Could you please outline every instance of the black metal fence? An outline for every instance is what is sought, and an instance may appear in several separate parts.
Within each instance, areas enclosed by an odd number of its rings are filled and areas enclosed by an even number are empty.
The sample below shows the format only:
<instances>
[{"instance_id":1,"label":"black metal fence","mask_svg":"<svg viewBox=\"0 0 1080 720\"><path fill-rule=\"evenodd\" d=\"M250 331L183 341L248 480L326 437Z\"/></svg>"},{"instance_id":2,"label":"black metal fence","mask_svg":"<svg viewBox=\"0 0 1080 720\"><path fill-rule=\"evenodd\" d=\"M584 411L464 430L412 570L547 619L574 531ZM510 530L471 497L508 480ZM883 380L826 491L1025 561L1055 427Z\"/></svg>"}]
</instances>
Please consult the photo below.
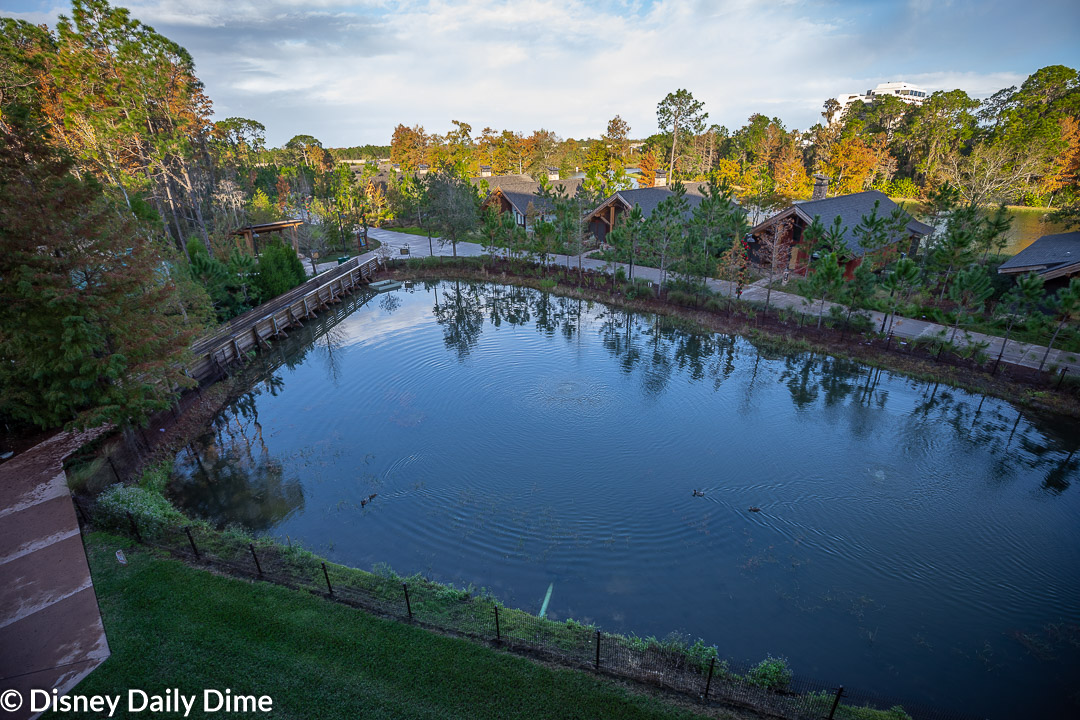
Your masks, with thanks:
<instances>
[{"instance_id":1,"label":"black metal fence","mask_svg":"<svg viewBox=\"0 0 1080 720\"><path fill-rule=\"evenodd\" d=\"M749 709L768 717L808 720L838 719L851 720L965 720L973 716L926 707L805 678L790 676L781 664L775 671L732 663L719 657L715 648L613 634L572 621L556 622L499 604L494 598L438 584L417 576L402 578L388 570L370 573L326 562L305 550L228 531L219 531L201 523L178 525L171 518L126 510L103 497L99 500L75 499L80 520L95 527L120 533L186 561L240 577L265 581L319 595L378 615L493 644L517 653L547 659L567 666L628 679L672 691L706 703Z\"/></svg>"}]
</instances>

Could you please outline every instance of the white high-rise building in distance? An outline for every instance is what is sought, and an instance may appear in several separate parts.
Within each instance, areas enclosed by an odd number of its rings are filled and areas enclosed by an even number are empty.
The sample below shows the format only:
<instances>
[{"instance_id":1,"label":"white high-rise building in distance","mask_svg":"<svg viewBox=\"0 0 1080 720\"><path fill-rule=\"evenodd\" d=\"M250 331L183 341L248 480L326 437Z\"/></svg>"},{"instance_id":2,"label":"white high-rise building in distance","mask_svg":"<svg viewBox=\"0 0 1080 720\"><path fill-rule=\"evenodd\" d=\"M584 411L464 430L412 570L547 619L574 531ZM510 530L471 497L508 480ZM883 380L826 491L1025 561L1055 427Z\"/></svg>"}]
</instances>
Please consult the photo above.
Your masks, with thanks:
<instances>
[{"instance_id":1,"label":"white high-rise building in distance","mask_svg":"<svg viewBox=\"0 0 1080 720\"><path fill-rule=\"evenodd\" d=\"M875 89L868 90L863 94L843 94L836 97L840 107L830 118L830 122L837 122L842 116L844 110L854 102L859 101L866 103L872 103L877 97L888 96L893 96L905 103L921 106L930 95L925 90L915 85L902 81L891 81L878 84Z\"/></svg>"}]
</instances>

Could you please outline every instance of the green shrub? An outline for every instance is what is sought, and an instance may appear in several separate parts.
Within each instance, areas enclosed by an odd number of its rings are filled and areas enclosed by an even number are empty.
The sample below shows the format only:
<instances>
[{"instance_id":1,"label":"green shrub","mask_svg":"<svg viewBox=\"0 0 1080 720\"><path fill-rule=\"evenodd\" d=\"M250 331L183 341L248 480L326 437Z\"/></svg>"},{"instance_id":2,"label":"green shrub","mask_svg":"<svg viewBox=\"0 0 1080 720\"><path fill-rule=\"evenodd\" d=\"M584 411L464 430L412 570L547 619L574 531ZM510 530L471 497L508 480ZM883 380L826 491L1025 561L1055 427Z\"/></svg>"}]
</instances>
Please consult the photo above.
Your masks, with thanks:
<instances>
[{"instance_id":1,"label":"green shrub","mask_svg":"<svg viewBox=\"0 0 1080 720\"><path fill-rule=\"evenodd\" d=\"M749 671L746 676L748 682L752 685L774 691L780 691L785 689L789 686L793 675L788 666L785 658L777 658L770 655Z\"/></svg>"},{"instance_id":2,"label":"green shrub","mask_svg":"<svg viewBox=\"0 0 1080 720\"><path fill-rule=\"evenodd\" d=\"M173 506L159 491L139 486L127 486L116 484L106 489L98 498L98 517L102 519L106 526L128 529L127 512L133 516L142 534L153 537L162 535L168 528L186 524L184 515Z\"/></svg>"},{"instance_id":3,"label":"green shrub","mask_svg":"<svg viewBox=\"0 0 1080 720\"><path fill-rule=\"evenodd\" d=\"M279 241L272 241L266 245L259 258L254 284L258 288L260 298L264 302L280 295L305 282L307 278L302 264L292 247L286 245Z\"/></svg>"},{"instance_id":4,"label":"green shrub","mask_svg":"<svg viewBox=\"0 0 1080 720\"><path fill-rule=\"evenodd\" d=\"M914 199L922 197L922 188L910 178L897 178L890 184L888 194L895 198L910 198Z\"/></svg>"},{"instance_id":5,"label":"green shrub","mask_svg":"<svg viewBox=\"0 0 1080 720\"><path fill-rule=\"evenodd\" d=\"M615 283L620 285L625 283L627 279L627 275L626 270L622 267L618 267L614 274Z\"/></svg>"},{"instance_id":6,"label":"green shrub","mask_svg":"<svg viewBox=\"0 0 1080 720\"><path fill-rule=\"evenodd\" d=\"M667 299L670 303L682 306L695 306L696 302L694 297L688 293L677 290L668 291Z\"/></svg>"}]
</instances>

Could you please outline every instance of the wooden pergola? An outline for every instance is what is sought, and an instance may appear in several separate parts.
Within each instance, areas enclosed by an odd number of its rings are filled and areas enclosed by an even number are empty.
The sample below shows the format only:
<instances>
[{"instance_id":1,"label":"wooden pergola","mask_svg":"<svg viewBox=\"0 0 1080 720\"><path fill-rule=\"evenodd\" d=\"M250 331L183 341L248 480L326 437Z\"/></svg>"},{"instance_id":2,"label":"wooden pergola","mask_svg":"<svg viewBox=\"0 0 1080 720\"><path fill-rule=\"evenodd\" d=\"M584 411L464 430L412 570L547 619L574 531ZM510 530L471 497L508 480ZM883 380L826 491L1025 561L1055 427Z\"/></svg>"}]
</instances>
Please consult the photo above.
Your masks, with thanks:
<instances>
[{"instance_id":1,"label":"wooden pergola","mask_svg":"<svg viewBox=\"0 0 1080 720\"><path fill-rule=\"evenodd\" d=\"M230 232L230 236L243 236L247 251L252 255L256 254L256 246L255 239L267 234L279 233L283 235L287 229L295 252L299 253L298 240L296 228L305 222L301 220L283 220L273 222L247 226L239 228ZM239 247L239 238L237 242Z\"/></svg>"}]
</instances>

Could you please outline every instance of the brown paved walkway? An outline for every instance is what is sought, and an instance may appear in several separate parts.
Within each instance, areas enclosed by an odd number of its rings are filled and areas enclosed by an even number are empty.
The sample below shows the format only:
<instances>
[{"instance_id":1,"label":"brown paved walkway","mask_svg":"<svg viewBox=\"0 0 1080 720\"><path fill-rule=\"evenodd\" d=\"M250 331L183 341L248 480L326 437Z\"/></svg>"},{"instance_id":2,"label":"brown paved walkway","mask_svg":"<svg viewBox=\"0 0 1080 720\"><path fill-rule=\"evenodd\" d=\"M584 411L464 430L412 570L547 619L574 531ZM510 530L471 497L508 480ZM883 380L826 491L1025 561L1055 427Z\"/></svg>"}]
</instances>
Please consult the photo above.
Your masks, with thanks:
<instances>
[{"instance_id":1,"label":"brown paved walkway","mask_svg":"<svg viewBox=\"0 0 1080 720\"><path fill-rule=\"evenodd\" d=\"M35 688L67 692L110 655L75 513L62 466L63 459L100 431L81 433L61 433L0 465L0 693L15 688L23 697L22 707L14 713L0 713L4 720L19 720L36 716L29 711L29 690Z\"/></svg>"}]
</instances>

